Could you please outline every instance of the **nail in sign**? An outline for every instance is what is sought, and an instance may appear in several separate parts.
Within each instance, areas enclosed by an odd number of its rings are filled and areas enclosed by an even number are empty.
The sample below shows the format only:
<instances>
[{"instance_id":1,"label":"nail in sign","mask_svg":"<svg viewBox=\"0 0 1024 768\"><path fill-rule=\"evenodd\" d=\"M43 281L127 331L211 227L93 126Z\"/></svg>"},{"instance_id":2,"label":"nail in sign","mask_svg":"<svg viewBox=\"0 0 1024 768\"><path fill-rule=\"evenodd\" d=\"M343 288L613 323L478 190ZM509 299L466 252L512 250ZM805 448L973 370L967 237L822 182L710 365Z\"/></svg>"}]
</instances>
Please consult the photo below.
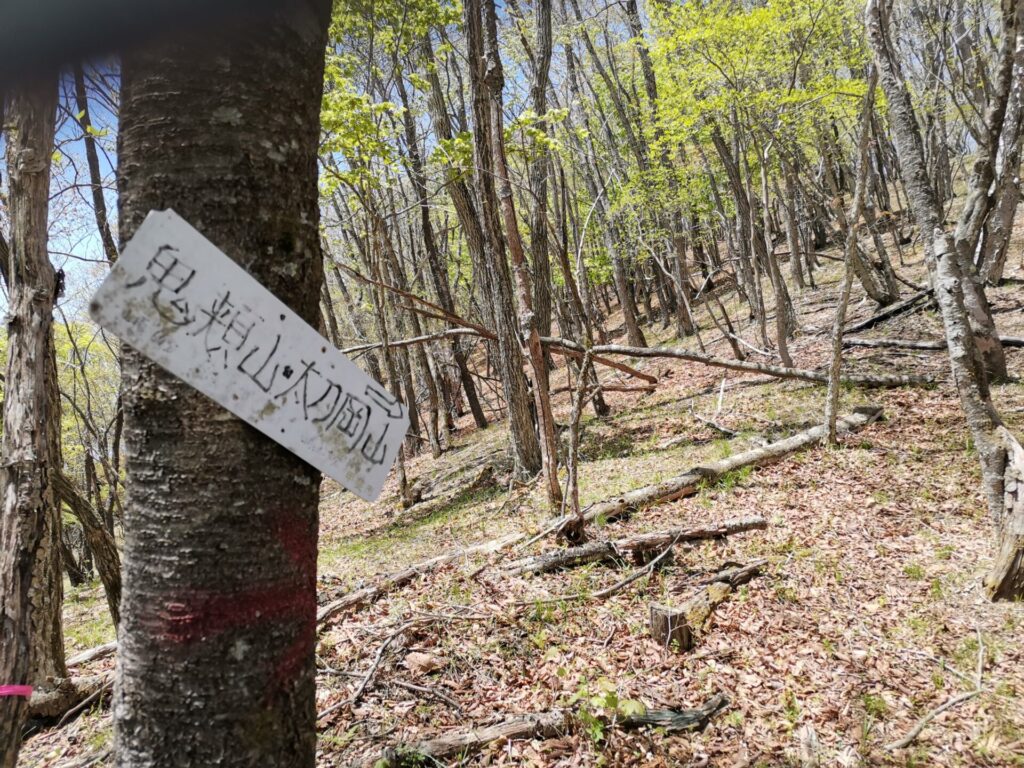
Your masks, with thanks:
<instances>
[{"instance_id":1,"label":"nail in sign","mask_svg":"<svg viewBox=\"0 0 1024 768\"><path fill-rule=\"evenodd\" d=\"M408 427L408 415L402 404L176 213L169 211L150 212L92 299L89 311L95 321L141 353L364 499L377 499Z\"/></svg>"}]
</instances>

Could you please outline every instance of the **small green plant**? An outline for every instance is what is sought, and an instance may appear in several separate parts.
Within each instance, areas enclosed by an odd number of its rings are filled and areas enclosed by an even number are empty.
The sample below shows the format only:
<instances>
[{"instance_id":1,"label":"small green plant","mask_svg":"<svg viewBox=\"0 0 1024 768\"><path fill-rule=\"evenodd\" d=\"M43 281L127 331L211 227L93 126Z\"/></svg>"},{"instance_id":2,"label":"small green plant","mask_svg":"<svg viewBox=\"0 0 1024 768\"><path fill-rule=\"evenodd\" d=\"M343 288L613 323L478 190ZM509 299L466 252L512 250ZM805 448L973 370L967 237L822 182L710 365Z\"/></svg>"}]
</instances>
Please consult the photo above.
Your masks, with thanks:
<instances>
[{"instance_id":1,"label":"small green plant","mask_svg":"<svg viewBox=\"0 0 1024 768\"><path fill-rule=\"evenodd\" d=\"M543 624L550 624L554 622L555 618L555 604L544 602L540 600L535 602L531 611L528 615L528 620Z\"/></svg>"},{"instance_id":2,"label":"small green plant","mask_svg":"<svg viewBox=\"0 0 1024 768\"><path fill-rule=\"evenodd\" d=\"M598 744L604 740L608 719L641 715L646 711L645 705L637 700L620 698L617 687L610 679L602 677L592 683L582 682L567 703L577 706L577 714L584 731L594 743Z\"/></svg>"},{"instance_id":3,"label":"small green plant","mask_svg":"<svg viewBox=\"0 0 1024 768\"><path fill-rule=\"evenodd\" d=\"M736 710L729 713L726 717L726 723L734 728L739 729L742 727L745 719L743 712Z\"/></svg>"},{"instance_id":4,"label":"small green plant","mask_svg":"<svg viewBox=\"0 0 1024 768\"><path fill-rule=\"evenodd\" d=\"M888 712L888 706L883 697L873 694L864 694L862 697L862 704L867 715L873 718L878 719L884 717Z\"/></svg>"},{"instance_id":5,"label":"small green plant","mask_svg":"<svg viewBox=\"0 0 1024 768\"><path fill-rule=\"evenodd\" d=\"M801 715L801 708L798 700L794 692L789 689L785 689L782 694L781 700L784 714L791 728L795 727Z\"/></svg>"},{"instance_id":6,"label":"small green plant","mask_svg":"<svg viewBox=\"0 0 1024 768\"><path fill-rule=\"evenodd\" d=\"M913 580L920 580L924 578L925 574L923 567L919 564L915 563L904 565L903 571L904 575Z\"/></svg>"}]
</instances>

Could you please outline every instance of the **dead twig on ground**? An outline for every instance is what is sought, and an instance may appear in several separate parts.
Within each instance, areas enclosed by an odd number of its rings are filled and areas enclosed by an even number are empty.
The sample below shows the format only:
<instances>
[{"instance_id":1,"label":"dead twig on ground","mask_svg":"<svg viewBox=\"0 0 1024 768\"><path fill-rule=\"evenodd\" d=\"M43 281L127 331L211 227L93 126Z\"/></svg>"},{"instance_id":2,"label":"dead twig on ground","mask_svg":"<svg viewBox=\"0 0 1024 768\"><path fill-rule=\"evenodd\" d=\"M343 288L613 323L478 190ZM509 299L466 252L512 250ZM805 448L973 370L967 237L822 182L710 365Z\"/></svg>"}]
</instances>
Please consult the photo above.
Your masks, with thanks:
<instances>
[{"instance_id":1,"label":"dead twig on ground","mask_svg":"<svg viewBox=\"0 0 1024 768\"><path fill-rule=\"evenodd\" d=\"M980 629L976 628L978 652L974 690L958 694L925 714L905 736L884 746L885 751L892 751L906 747L914 742L931 721L946 711L978 696L984 692L983 679L984 656L985 650Z\"/></svg>"}]
</instances>

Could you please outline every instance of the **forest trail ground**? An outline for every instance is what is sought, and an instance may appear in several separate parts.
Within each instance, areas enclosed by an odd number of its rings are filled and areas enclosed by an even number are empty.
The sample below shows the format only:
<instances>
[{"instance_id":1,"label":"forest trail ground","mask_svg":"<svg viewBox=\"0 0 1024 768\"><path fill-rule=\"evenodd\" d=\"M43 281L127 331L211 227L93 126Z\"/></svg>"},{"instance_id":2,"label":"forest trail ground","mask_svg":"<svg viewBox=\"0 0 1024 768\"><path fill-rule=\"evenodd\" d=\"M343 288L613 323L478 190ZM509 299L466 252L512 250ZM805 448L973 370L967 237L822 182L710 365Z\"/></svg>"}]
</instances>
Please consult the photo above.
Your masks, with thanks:
<instances>
[{"instance_id":1,"label":"forest trail ground","mask_svg":"<svg viewBox=\"0 0 1024 768\"><path fill-rule=\"evenodd\" d=\"M457 765L590 766L739 766L831 765L1024 766L1024 605L987 602L980 584L993 553L993 534L980 493L978 468L942 353L850 348L845 355L845 370L936 374L942 383L931 388L842 392L841 414L867 402L884 406L885 419L843 439L840 449L815 448L763 469L736 472L692 497L646 509L590 533L610 538L753 515L766 517L768 528L678 549L674 563L603 601L538 602L552 596L593 592L621 580L631 569L599 564L536 576L513 576L481 558L449 564L355 613L339 615L320 631L318 711L350 697L387 639L406 623L413 625L383 650L378 668L354 708L342 707L320 722L319 766L366 765L388 745L414 742L505 716L573 705L596 716L614 714L615 702L640 702L649 708L696 707L718 692L731 702L702 733L673 735L601 727L596 721L554 738L493 744ZM637 366L661 379L654 394L608 393L612 418L584 420L579 486L583 505L821 423L825 387L737 373L723 371L678 361L648 360ZM408 462L409 477L422 481L427 501L400 512L393 482L377 504L365 504L328 481L322 501L320 575L322 596L336 594L451 549L538 527L547 517L541 485L511 486L499 465L496 483L458 493L504 451L505 429L498 425L481 433L465 429L439 462L424 454ZM766 570L718 608L700 645L688 654L673 654L650 639L649 603L679 603L697 580L727 563L746 563L767 557ZM111 764L111 724L108 709L99 706L66 726L28 739L21 759L26 766L82 766ZM801 330L791 348L797 368L824 368L841 266L826 260L815 288L794 295ZM100 588L96 586L67 595L68 656L112 638ZM861 338L942 339L936 311L925 310L884 323ZM1008 284L989 293L1000 333L1024 337L1019 267ZM887 753L882 747L907 733L922 716L957 694L972 691L980 657L983 691L930 722L910 747ZM1015 434L1024 433L1024 384L997 386L993 400ZM854 290L850 321L873 315L875 305ZM1006 350L1012 375L1024 376L1024 350ZM569 394L555 398L558 424L569 420ZM693 417L697 413L738 434L730 439ZM901 274L923 283L920 260ZM555 546L550 537L509 559ZM651 328L651 344L680 342ZM565 386L565 368L553 371L553 387ZM729 358L728 346L719 340L708 350ZM95 673L114 663L108 659L78 672Z\"/></svg>"}]
</instances>

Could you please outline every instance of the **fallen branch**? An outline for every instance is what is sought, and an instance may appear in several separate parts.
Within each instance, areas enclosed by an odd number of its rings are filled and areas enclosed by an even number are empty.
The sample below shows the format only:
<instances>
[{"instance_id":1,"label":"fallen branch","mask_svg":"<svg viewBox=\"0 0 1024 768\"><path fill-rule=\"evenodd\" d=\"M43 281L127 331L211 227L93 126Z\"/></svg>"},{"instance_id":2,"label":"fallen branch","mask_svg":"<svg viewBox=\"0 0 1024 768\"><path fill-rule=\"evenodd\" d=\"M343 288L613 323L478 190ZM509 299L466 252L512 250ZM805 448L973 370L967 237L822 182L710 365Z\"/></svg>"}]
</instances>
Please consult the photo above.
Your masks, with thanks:
<instances>
[{"instance_id":1,"label":"fallen branch","mask_svg":"<svg viewBox=\"0 0 1024 768\"><path fill-rule=\"evenodd\" d=\"M546 712L514 716L491 725L459 731L431 740L386 749L380 759L367 763L378 768L407 768L424 764L424 758L440 761L478 751L490 743L499 740L531 739L553 737L570 730L569 713L563 709Z\"/></svg>"},{"instance_id":2,"label":"fallen branch","mask_svg":"<svg viewBox=\"0 0 1024 768\"><path fill-rule=\"evenodd\" d=\"M736 360L731 360L681 349L667 348L645 348L614 345L603 345L591 348L596 355L621 355L640 358L664 358L679 359L711 366L744 372L763 373L775 378L803 380L818 383L828 383L828 373ZM930 377L913 375L883 375L849 374L841 377L842 383L868 387L887 388L926 384L932 381ZM573 342L559 339L545 339L545 343L558 344L570 349L583 348Z\"/></svg>"},{"instance_id":3,"label":"fallen branch","mask_svg":"<svg viewBox=\"0 0 1024 768\"><path fill-rule=\"evenodd\" d=\"M889 751L904 748L912 744L928 724L942 713L958 705L974 698L984 692L983 677L985 650L980 629L976 628L978 651L973 691L965 692L951 698L923 716L911 730L905 736L898 740L885 745L884 750Z\"/></svg>"},{"instance_id":4,"label":"fallen branch","mask_svg":"<svg viewBox=\"0 0 1024 768\"><path fill-rule=\"evenodd\" d=\"M894 339L866 339L853 337L844 340L844 345L871 348L885 348L906 349L926 351L941 351L947 348L946 340L916 340ZM1024 347L1024 338L1005 336L998 336L999 340L1004 347Z\"/></svg>"},{"instance_id":5,"label":"fallen branch","mask_svg":"<svg viewBox=\"0 0 1024 768\"><path fill-rule=\"evenodd\" d=\"M680 652L691 650L696 644L704 630L715 608L727 599L736 587L758 575L766 561L762 560L744 567L736 568L721 572L700 588L678 608L652 603L650 607L650 619L652 636L664 647Z\"/></svg>"},{"instance_id":6,"label":"fallen branch","mask_svg":"<svg viewBox=\"0 0 1024 768\"><path fill-rule=\"evenodd\" d=\"M657 386L653 384L639 386L617 385L607 385L603 384L593 389L599 389L603 392L643 393L648 394L657 390ZM563 386L551 390L551 394L561 394L575 391L575 387Z\"/></svg>"},{"instance_id":7,"label":"fallen branch","mask_svg":"<svg viewBox=\"0 0 1024 768\"><path fill-rule=\"evenodd\" d=\"M383 282L366 277L350 267L337 262L338 266L359 281L376 286L402 297L411 302L407 308L424 316L450 323L456 326L461 334L475 333L482 337L493 341L497 339L496 334L480 324L473 323L415 294ZM623 364L602 357L594 356L593 361L623 372L652 384L657 384L657 378L641 372ZM557 345L553 351L575 357L583 356L582 350L565 348L564 345ZM426 337L419 337L415 339L397 342L392 345L402 345L427 341ZM543 338L541 344L547 344Z\"/></svg>"},{"instance_id":8,"label":"fallen branch","mask_svg":"<svg viewBox=\"0 0 1024 768\"><path fill-rule=\"evenodd\" d=\"M80 665L112 655L116 652L117 646L117 641L115 640L79 653L67 660L66 665L69 668Z\"/></svg>"},{"instance_id":9,"label":"fallen branch","mask_svg":"<svg viewBox=\"0 0 1024 768\"><path fill-rule=\"evenodd\" d=\"M859 332L868 329L881 322L897 316L913 308L916 304L930 295L931 291L927 289L919 292L904 300L891 305L880 312L860 322L845 327L844 334Z\"/></svg>"},{"instance_id":10,"label":"fallen branch","mask_svg":"<svg viewBox=\"0 0 1024 768\"><path fill-rule=\"evenodd\" d=\"M492 742L525 739L551 738L571 731L576 727L574 712L557 709L546 712L512 716L490 725L461 730L430 740L386 748L380 760L369 764L382 768L409 768L431 760L438 762L467 756L482 749ZM617 715L600 717L609 726L627 729L647 727L663 728L669 732L691 731L703 729L711 719L728 705L728 698L718 693L697 709L667 710L652 710L641 714L622 717Z\"/></svg>"},{"instance_id":11,"label":"fallen branch","mask_svg":"<svg viewBox=\"0 0 1024 768\"><path fill-rule=\"evenodd\" d=\"M49 720L61 718L97 692L105 688L113 680L113 671L102 674L61 679L54 682L52 687L34 689L29 702L30 717Z\"/></svg>"},{"instance_id":12,"label":"fallen branch","mask_svg":"<svg viewBox=\"0 0 1024 768\"><path fill-rule=\"evenodd\" d=\"M664 729L668 732L699 730L705 726L715 714L727 707L729 703L728 699L722 694L717 694L700 707L696 709L672 710L653 710L640 714L623 718L618 721L619 726L626 728L636 728L650 726Z\"/></svg>"},{"instance_id":13,"label":"fallen branch","mask_svg":"<svg viewBox=\"0 0 1024 768\"><path fill-rule=\"evenodd\" d=\"M754 577L759 574L761 569L769 562L765 559L760 559L749 564L722 570L710 577L698 582L699 585L708 585L714 583L726 583L735 588L750 581Z\"/></svg>"},{"instance_id":14,"label":"fallen branch","mask_svg":"<svg viewBox=\"0 0 1024 768\"><path fill-rule=\"evenodd\" d=\"M377 583L349 593L319 608L317 615L317 624L322 624L341 612L373 603L383 595L393 590L404 586L419 576L431 573L446 564L478 554L489 554L513 545L527 538L527 533L515 533L504 537L444 554L413 565L403 570L387 576Z\"/></svg>"},{"instance_id":15,"label":"fallen branch","mask_svg":"<svg viewBox=\"0 0 1024 768\"><path fill-rule=\"evenodd\" d=\"M979 695L982 690L966 692L953 697L929 712L919 720L915 727L902 738L885 746L885 751L892 751L910 746L929 723L944 712Z\"/></svg>"},{"instance_id":16,"label":"fallen branch","mask_svg":"<svg viewBox=\"0 0 1024 768\"><path fill-rule=\"evenodd\" d=\"M825 435L825 427L816 426L785 439L740 453L702 467L696 467L683 474L654 485L634 489L619 496L590 505L584 516L587 521L615 519L642 507L671 501L695 494L702 485L716 482L730 472L749 466L762 466L776 462L788 455L819 443ZM837 434L856 431L882 417L882 408L873 406L856 408L853 413L837 420ZM549 527L554 531L563 520L553 520Z\"/></svg>"},{"instance_id":17,"label":"fallen branch","mask_svg":"<svg viewBox=\"0 0 1024 768\"><path fill-rule=\"evenodd\" d=\"M692 541L724 537L751 530L766 528L766 521L759 516L725 521L717 524L667 530L643 534L614 541L600 541L563 549L510 563L505 569L518 574L543 573L558 569L576 567L594 562L624 560L629 554L638 565L651 550L660 550L675 542Z\"/></svg>"},{"instance_id":18,"label":"fallen branch","mask_svg":"<svg viewBox=\"0 0 1024 768\"><path fill-rule=\"evenodd\" d=\"M57 723L56 728L60 728L98 701L102 699L103 694L111 690L114 682L114 678L111 674L103 684L92 693L85 698L77 705L68 710L60 719Z\"/></svg>"}]
</instances>

